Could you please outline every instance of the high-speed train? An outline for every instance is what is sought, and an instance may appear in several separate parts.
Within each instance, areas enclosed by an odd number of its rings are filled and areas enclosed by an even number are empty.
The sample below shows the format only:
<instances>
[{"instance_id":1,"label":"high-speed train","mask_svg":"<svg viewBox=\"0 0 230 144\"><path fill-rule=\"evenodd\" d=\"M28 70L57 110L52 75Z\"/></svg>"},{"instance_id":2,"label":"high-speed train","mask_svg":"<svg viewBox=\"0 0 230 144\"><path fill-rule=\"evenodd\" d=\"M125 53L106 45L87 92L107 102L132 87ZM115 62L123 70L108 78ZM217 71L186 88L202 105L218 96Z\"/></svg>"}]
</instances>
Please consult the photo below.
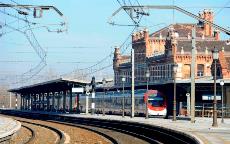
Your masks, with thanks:
<instances>
[{"instance_id":1,"label":"high-speed train","mask_svg":"<svg viewBox=\"0 0 230 144\"><path fill-rule=\"evenodd\" d=\"M131 91L129 90L121 91L118 90L114 91L96 92L95 97L93 100L91 95L88 96L88 102L89 110L91 110L91 104L95 102L95 113L102 113L103 107L107 115L108 114L122 114L123 98L124 98L125 113L126 115L130 115L131 109ZM165 116L167 112L167 108L166 97L160 92L156 90L150 90L146 93L146 89L138 89L136 90L135 91L135 115L144 115L146 110L146 101L148 98L148 113L150 116L153 115ZM84 94L80 96L80 109L81 111L85 111L86 101L86 95Z\"/></svg>"},{"instance_id":2,"label":"high-speed train","mask_svg":"<svg viewBox=\"0 0 230 144\"><path fill-rule=\"evenodd\" d=\"M167 112L166 101L166 99L164 95L160 92L156 90L151 90L147 91L144 95L144 99L146 103L146 99L148 102L147 104L148 110L149 115L160 115L165 116Z\"/></svg>"}]
</instances>

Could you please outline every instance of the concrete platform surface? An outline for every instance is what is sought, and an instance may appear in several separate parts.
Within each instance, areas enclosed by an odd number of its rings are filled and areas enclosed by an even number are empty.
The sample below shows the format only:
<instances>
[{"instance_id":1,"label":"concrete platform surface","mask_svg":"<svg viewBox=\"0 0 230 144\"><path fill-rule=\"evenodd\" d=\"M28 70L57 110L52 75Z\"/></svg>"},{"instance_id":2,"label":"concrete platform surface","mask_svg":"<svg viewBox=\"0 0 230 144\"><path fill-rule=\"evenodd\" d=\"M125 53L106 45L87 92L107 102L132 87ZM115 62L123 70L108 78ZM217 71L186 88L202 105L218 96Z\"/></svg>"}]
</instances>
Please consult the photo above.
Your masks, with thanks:
<instances>
[{"instance_id":1,"label":"concrete platform surface","mask_svg":"<svg viewBox=\"0 0 230 144\"><path fill-rule=\"evenodd\" d=\"M7 137L12 135L16 132L21 128L21 123L17 121L10 118L5 118L7 117L0 116L0 139Z\"/></svg>"},{"instance_id":2,"label":"concrete platform surface","mask_svg":"<svg viewBox=\"0 0 230 144\"><path fill-rule=\"evenodd\" d=\"M196 119L195 123L191 123L190 121L186 120L181 120L173 121L170 119L156 118L152 118L146 119L143 117L137 117L131 118L127 116L124 118L120 117L122 116L107 115L103 116L102 115L98 115L72 114L65 114L69 116L80 117L96 118L101 119L109 119L114 120L125 121L143 123L154 125L179 131L189 134L197 138L201 143L208 144L230 144L230 119L224 119L224 123L221 123L221 119L218 118L218 127L212 127L212 118L196 118Z\"/></svg>"}]
</instances>

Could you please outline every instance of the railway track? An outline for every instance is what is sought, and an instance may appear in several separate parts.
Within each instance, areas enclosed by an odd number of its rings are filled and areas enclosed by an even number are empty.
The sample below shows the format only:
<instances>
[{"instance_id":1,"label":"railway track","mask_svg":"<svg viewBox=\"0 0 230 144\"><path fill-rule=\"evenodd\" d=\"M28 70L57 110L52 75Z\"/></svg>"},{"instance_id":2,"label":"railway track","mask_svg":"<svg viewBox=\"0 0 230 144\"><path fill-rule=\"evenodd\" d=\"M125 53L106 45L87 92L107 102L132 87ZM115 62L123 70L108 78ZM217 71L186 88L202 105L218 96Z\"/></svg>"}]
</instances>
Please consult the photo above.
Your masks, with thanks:
<instances>
[{"instance_id":1,"label":"railway track","mask_svg":"<svg viewBox=\"0 0 230 144\"><path fill-rule=\"evenodd\" d=\"M48 120L44 121L47 123L48 122L55 124L59 124L67 126L75 127L87 130L95 133L101 136L105 139L107 139L107 143L110 144L129 144L129 143L136 144L147 144L149 143L141 139L135 138L134 137L124 133L112 130L110 130L106 128L101 128L93 126L78 124L67 122L62 121ZM26 122L30 119L25 120L27 121L21 120L23 118L18 119L17 117L11 117L20 121L21 122ZM90 139L89 137L86 138ZM103 142L102 144L104 144Z\"/></svg>"},{"instance_id":2,"label":"railway track","mask_svg":"<svg viewBox=\"0 0 230 144\"><path fill-rule=\"evenodd\" d=\"M20 113L16 112L18 113L10 113L13 115L18 115L26 117L38 118L42 120L53 122L74 127L77 127L86 129L92 131L101 135L107 139L112 143L132 143L137 144L154 143L152 144L167 143L188 144L192 143L194 144L198 144L199 142L198 140L191 136L184 133L161 127L141 123L133 122L121 121L115 120L111 120L91 118L75 117L59 115L51 115L47 113L42 113L38 114L38 113L35 114L27 112Z\"/></svg>"},{"instance_id":3,"label":"railway track","mask_svg":"<svg viewBox=\"0 0 230 144\"><path fill-rule=\"evenodd\" d=\"M54 143L59 144L64 144L65 140L65 137L63 132L58 129L54 127L38 123L26 121L24 120L20 120L16 119L22 123L25 123L33 125L40 127L42 127L51 131L52 132L56 133L58 137L57 141ZM26 143L29 143L35 141L36 137L36 132L34 129L32 135L31 139Z\"/></svg>"},{"instance_id":4,"label":"railway track","mask_svg":"<svg viewBox=\"0 0 230 144\"><path fill-rule=\"evenodd\" d=\"M153 144L165 143L167 144L171 143L182 144L191 144L189 143L197 144L199 143L196 139L190 136L183 133L168 129L160 127L145 124L128 122L123 121L107 120L101 120L90 118L84 119L86 118L74 118L68 117L70 118L65 117L64 122L67 122L72 124L83 125L101 128L107 129L115 131L126 134L145 141L145 142ZM61 119L57 120L60 121Z\"/></svg>"},{"instance_id":5,"label":"railway track","mask_svg":"<svg viewBox=\"0 0 230 144\"><path fill-rule=\"evenodd\" d=\"M25 142L23 143L27 144L32 143L34 141L35 137L35 131L31 128L30 127L23 124L22 123L22 127L23 127L29 131L30 131L31 135L31 137Z\"/></svg>"},{"instance_id":6,"label":"railway track","mask_svg":"<svg viewBox=\"0 0 230 144\"><path fill-rule=\"evenodd\" d=\"M26 144L39 143L51 143L60 144L64 144L65 140L65 137L63 132L58 129L54 127L38 123L29 121L27 120L18 119L17 117L13 117L13 118L22 123L22 127L28 130L31 134L25 133L22 132L18 134L19 135L17 136L21 138L17 138L11 143L22 143ZM29 139L28 137L29 135ZM52 137L54 138L51 138ZM19 141L20 140L22 141Z\"/></svg>"}]
</instances>

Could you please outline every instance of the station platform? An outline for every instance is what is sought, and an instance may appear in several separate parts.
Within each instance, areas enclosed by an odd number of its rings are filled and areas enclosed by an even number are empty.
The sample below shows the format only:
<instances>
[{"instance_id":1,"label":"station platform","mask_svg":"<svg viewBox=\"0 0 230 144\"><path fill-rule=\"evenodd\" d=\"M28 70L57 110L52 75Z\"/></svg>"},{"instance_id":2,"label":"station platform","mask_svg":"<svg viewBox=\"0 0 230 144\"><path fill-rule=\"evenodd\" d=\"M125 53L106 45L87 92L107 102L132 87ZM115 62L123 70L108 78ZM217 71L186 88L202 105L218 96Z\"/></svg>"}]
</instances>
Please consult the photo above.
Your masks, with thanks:
<instances>
[{"instance_id":1,"label":"station platform","mask_svg":"<svg viewBox=\"0 0 230 144\"><path fill-rule=\"evenodd\" d=\"M108 119L113 120L124 121L142 123L159 126L162 127L179 131L183 133L186 133L196 138L201 142L199 143L208 144L230 144L230 119L224 119L224 123L221 123L221 119L219 117L218 120L218 127L212 127L212 118L203 118L197 117L195 123L192 123L188 120L182 118L184 117L180 117L180 120L174 121L171 120L173 119L153 118L146 119L143 117L137 117L131 118L127 116L123 118L121 116L109 115L102 116L100 113L100 115L94 114L96 115L87 114L89 115L81 114L60 114L63 115L74 117L94 118L101 119Z\"/></svg>"},{"instance_id":2,"label":"station platform","mask_svg":"<svg viewBox=\"0 0 230 144\"><path fill-rule=\"evenodd\" d=\"M17 121L10 118L8 118L0 116L0 143L8 143L9 139L10 140L12 135L18 131L21 127L21 123Z\"/></svg>"}]
</instances>

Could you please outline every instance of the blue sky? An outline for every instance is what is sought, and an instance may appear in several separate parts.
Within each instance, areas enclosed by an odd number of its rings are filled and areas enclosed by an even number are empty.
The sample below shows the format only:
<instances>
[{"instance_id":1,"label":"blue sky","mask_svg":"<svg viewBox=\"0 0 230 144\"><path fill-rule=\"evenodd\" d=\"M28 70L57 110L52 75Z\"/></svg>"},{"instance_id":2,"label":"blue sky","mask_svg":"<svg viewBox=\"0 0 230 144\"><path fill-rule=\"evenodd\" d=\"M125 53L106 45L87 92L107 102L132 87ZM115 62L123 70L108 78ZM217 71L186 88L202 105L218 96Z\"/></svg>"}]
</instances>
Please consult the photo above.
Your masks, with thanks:
<instances>
[{"instance_id":1,"label":"blue sky","mask_svg":"<svg viewBox=\"0 0 230 144\"><path fill-rule=\"evenodd\" d=\"M130 27L124 27L112 26L107 23L108 18L112 15L112 13L120 7L117 0L52 0L45 0L41 1L33 0L13 0L21 4L46 5L52 5L58 8L65 16L68 22L68 32L60 33L51 33L43 28L33 30L36 37L41 46L47 51L47 66L43 69L39 75L50 73L61 75L61 74L68 73L76 69L85 68L91 65L95 64L113 51L114 46L120 46L134 28ZM0 78L6 76L19 75L27 71L35 65L39 63L40 59L30 46L24 34L13 32L0 37L0 46L1 50L0 57L0 64L1 68L0 73ZM209 7L213 8L214 13L220 11L215 18L215 23L226 28L230 27L230 23L228 21L230 18L230 9L222 9L221 12L219 7L230 6L229 0L201 0L174 0L175 5L182 7L187 10L196 14L205 8ZM144 17L141 22L141 25L148 26L151 33L152 32L172 23L173 23L173 14L172 10L150 10L150 17ZM59 23L63 20L53 11L44 11L42 19L35 19L29 15L28 20L45 23ZM174 2L171 0L139 0L139 3L145 5L170 5ZM174 21L178 23L196 23L197 21L178 12L175 12ZM126 24L131 22L128 16L123 11L113 18L116 23ZM1 22L10 22L15 19L0 13ZM106 74L112 74L112 67L110 67L105 70L100 72L101 75ZM107 65L112 62L112 57L109 57L100 67ZM25 25L23 22L15 22L12 26L17 27ZM2 0L1 3L13 3L11 0ZM9 28L2 28L0 32L4 32L10 30ZM5 10L8 12L14 14L15 10ZM54 26L48 25L50 29L57 28ZM131 0L131 2L136 4L136 0ZM129 47L126 52L127 53L131 52ZM225 35L224 38L228 38ZM99 67L95 67L96 70Z\"/></svg>"}]
</instances>

